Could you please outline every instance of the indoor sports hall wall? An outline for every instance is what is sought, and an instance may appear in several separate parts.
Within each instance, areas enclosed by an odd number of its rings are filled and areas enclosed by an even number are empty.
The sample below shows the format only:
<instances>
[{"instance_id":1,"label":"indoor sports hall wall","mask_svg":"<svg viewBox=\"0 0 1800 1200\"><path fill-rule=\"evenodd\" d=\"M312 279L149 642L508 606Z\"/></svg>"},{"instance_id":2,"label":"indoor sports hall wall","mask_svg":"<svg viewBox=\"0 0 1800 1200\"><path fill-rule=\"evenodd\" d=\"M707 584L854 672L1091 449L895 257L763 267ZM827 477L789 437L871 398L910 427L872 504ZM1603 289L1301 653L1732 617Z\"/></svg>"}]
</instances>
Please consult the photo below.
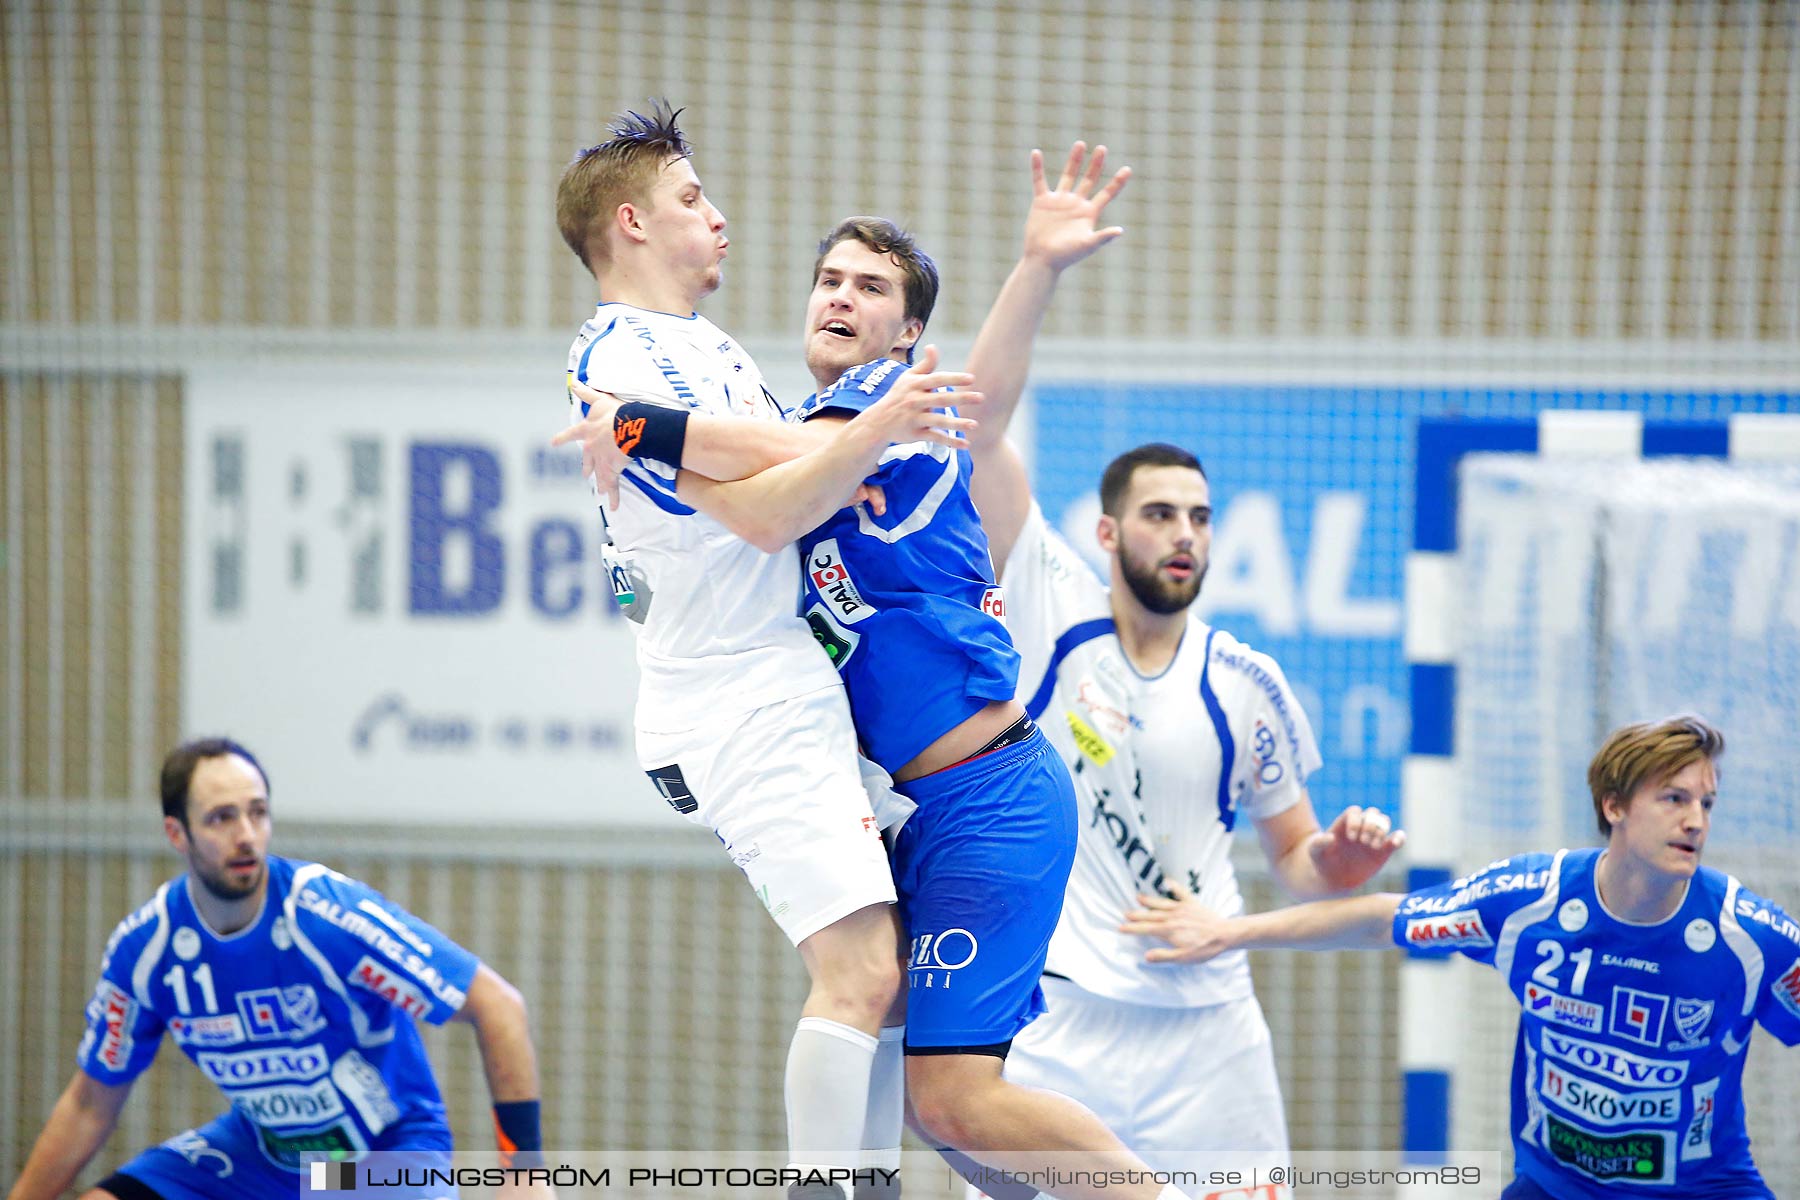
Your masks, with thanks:
<instances>
[{"instance_id":1,"label":"indoor sports hall wall","mask_svg":"<svg viewBox=\"0 0 1800 1200\"><path fill-rule=\"evenodd\" d=\"M594 294L549 216L557 172L615 109L664 93L682 105L709 193L731 219L732 257L706 313L745 340L785 396L803 392L795 336L817 236L848 211L888 212L912 226L945 269L933 338L964 348L1015 255L1029 149L1099 139L1138 173L1109 213L1128 235L1066 279L1046 325L1035 406L1021 422L1051 516L1089 523L1092 480L1110 453L1154 436L1190 443L1208 463L1222 511L1211 618L1276 652L1306 699L1322 741L1321 809L1390 798L1406 734L1397 625L1415 417L1592 405L1685 419L1794 408L1800 371L1800 3L1407 2L676 3L12 0L0 15L0 767L0 1179L10 1178L71 1068L81 1012L107 931L175 865L158 844L150 799L161 751L199 727L243 721L272 747L282 849L363 876L492 959L533 1001L552 1137L568 1146L701 1147L779 1143L781 1050L805 983L793 956L709 839L670 819L627 755L628 645L574 553L586 504L565 459L540 453L562 414L562 357ZM1298 1147L1392 1147L1399 1142L1398 965L1385 956L1268 956L1257 963ZM211 1110L214 1100L193 1070L159 1066L98 1166ZM460 1133L485 1140L484 1093L466 1034L432 1035ZM411 586L412 551L435 534L453 566L433 605ZM489 495L499 559L453 519ZM594 664L532 690L534 671ZM1256 875L1251 906L1276 902Z\"/></svg>"}]
</instances>

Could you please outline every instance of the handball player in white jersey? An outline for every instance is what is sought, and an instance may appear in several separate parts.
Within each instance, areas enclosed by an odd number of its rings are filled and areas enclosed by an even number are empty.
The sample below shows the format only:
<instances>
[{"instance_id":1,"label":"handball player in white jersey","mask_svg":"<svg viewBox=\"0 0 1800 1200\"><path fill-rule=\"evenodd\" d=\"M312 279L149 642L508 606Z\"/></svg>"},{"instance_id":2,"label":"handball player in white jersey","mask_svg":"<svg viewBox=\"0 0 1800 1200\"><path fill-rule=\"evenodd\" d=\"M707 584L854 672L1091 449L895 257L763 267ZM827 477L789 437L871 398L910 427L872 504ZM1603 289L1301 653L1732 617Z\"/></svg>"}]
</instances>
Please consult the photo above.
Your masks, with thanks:
<instances>
[{"instance_id":1,"label":"handball player in white jersey","mask_svg":"<svg viewBox=\"0 0 1800 1200\"><path fill-rule=\"evenodd\" d=\"M1285 1124L1268 1033L1242 953L1194 968L1146 962L1151 941L1118 928L1143 893L1235 913L1244 907L1230 861L1230 836L1241 815L1250 819L1281 887L1302 899L1340 894L1367 882L1404 841L1381 812L1353 807L1322 831L1304 785L1320 761L1309 723L1276 662L1192 614L1207 566L1212 510L1207 478L1194 456L1171 446L1141 446L1106 469L1097 537L1110 560L1106 584L1043 520L1017 452L1004 438L1005 423L1026 379L1030 345L1064 266L1038 244L1029 217L1024 251L970 354L985 397L982 425L968 436L975 465L972 488L1006 591L1008 625L1022 659L1019 698L1064 755L1081 805L1079 848L1043 982L1049 1011L1014 1040L1007 1078L1071 1095L1092 1109L1153 1167L1191 1166L1194 1151L1242 1151L1273 1158L1287 1153ZM1044 193L1042 161L1034 152L1034 186ZM1062 188L1079 161L1072 153Z\"/></svg>"},{"instance_id":2,"label":"handball player in white jersey","mask_svg":"<svg viewBox=\"0 0 1800 1200\"><path fill-rule=\"evenodd\" d=\"M879 831L894 814L874 811L859 767L854 730L837 673L794 608L799 564L791 539L849 500L891 440L950 439L947 428L974 424L931 417L933 388L966 382L967 376L916 372L828 444L780 469L780 502L769 505L770 535L758 548L727 530L673 468L639 460L623 475L605 519L614 587L637 623L640 681L635 720L637 756L659 791L678 812L713 830L804 960L813 982L785 1069L790 1164L834 1173L858 1166L876 1034L900 984L894 888ZM719 285L727 246L724 215L706 198L672 111L659 101L648 116L628 112L614 121L611 140L581 152L565 171L557 194L562 236L598 281L601 303L573 343L568 376L634 405L778 423L783 417L747 353L694 308ZM580 407L557 443L581 439ZM679 444L651 457L680 462Z\"/></svg>"}]
</instances>

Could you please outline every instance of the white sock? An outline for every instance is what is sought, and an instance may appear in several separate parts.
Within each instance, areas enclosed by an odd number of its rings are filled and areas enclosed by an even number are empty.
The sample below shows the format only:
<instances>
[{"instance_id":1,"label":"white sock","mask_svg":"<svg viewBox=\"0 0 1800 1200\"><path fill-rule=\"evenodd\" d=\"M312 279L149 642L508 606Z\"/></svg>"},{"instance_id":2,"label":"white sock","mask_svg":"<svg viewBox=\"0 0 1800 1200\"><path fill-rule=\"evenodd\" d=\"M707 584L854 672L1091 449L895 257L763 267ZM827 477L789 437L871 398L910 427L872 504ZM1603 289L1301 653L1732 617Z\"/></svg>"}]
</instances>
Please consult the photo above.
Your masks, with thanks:
<instances>
[{"instance_id":1,"label":"white sock","mask_svg":"<svg viewBox=\"0 0 1800 1200\"><path fill-rule=\"evenodd\" d=\"M869 1093L862 1143L862 1165L872 1167L899 1168L904 1117L904 1026L882 1027L871 1067Z\"/></svg>"},{"instance_id":2,"label":"white sock","mask_svg":"<svg viewBox=\"0 0 1800 1200\"><path fill-rule=\"evenodd\" d=\"M802 1017L791 1043L784 1076L791 1166L855 1168L858 1164L869 1098L870 1074L877 1047L877 1039L856 1029L824 1018Z\"/></svg>"}]
</instances>

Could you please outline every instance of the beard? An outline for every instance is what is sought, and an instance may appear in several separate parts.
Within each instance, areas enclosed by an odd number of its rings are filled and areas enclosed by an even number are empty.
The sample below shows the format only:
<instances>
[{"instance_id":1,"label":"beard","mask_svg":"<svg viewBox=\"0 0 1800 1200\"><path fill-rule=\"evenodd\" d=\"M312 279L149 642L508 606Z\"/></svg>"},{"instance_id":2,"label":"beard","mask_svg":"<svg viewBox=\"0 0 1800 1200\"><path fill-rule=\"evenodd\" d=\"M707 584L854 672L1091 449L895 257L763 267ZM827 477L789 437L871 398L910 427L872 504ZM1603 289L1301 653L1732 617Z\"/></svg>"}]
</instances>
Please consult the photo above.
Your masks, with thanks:
<instances>
[{"instance_id":1,"label":"beard","mask_svg":"<svg viewBox=\"0 0 1800 1200\"><path fill-rule=\"evenodd\" d=\"M1173 581L1159 575L1157 566L1146 566L1134 560L1121 551L1119 558L1121 574L1131 593L1144 608L1159 615L1172 615L1182 612L1193 604L1201 589L1206 572L1205 564L1198 565L1191 579L1184 582Z\"/></svg>"},{"instance_id":2,"label":"beard","mask_svg":"<svg viewBox=\"0 0 1800 1200\"><path fill-rule=\"evenodd\" d=\"M190 862L190 869L194 878L214 897L223 901L237 901L253 895L261 885L266 875L266 861L260 862L248 881L243 883L236 882L226 871L205 868Z\"/></svg>"}]
</instances>

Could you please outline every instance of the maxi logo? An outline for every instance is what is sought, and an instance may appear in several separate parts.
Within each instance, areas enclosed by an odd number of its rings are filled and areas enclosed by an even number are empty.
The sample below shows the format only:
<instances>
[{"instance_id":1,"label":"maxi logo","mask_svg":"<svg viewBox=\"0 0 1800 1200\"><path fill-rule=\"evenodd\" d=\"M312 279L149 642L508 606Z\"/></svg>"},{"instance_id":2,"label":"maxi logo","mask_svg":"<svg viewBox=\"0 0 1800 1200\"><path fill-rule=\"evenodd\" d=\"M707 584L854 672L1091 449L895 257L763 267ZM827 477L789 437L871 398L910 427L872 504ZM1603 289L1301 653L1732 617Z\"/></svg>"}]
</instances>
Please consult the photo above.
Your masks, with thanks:
<instances>
[{"instance_id":1,"label":"maxi logo","mask_svg":"<svg viewBox=\"0 0 1800 1200\"><path fill-rule=\"evenodd\" d=\"M103 982L97 991L92 1008L104 1023L104 1032L97 1051L98 1058L110 1071L122 1071L128 1066L134 1045L132 1030L138 1008L137 1003L109 982Z\"/></svg>"},{"instance_id":2,"label":"maxi logo","mask_svg":"<svg viewBox=\"0 0 1800 1200\"><path fill-rule=\"evenodd\" d=\"M351 985L371 991L391 1005L416 1018L425 1018L431 1012L431 1003L424 992L389 967L367 956L362 956L351 972L349 978Z\"/></svg>"},{"instance_id":3,"label":"maxi logo","mask_svg":"<svg viewBox=\"0 0 1800 1200\"><path fill-rule=\"evenodd\" d=\"M326 1022L320 1013L316 993L310 985L292 985L284 989L274 988L258 989L237 993L236 1003L249 1039L253 1041L276 1040L296 1040L310 1035L325 1026Z\"/></svg>"},{"instance_id":4,"label":"maxi logo","mask_svg":"<svg viewBox=\"0 0 1800 1200\"><path fill-rule=\"evenodd\" d=\"M1669 997L1615 986L1607 1028L1610 1033L1652 1046L1659 1046L1669 1007Z\"/></svg>"},{"instance_id":5,"label":"maxi logo","mask_svg":"<svg viewBox=\"0 0 1800 1200\"><path fill-rule=\"evenodd\" d=\"M239 1111L256 1125L267 1128L281 1128L312 1125L344 1115L344 1109L337 1090L328 1079L309 1086L277 1087L233 1092L232 1098Z\"/></svg>"},{"instance_id":6,"label":"maxi logo","mask_svg":"<svg viewBox=\"0 0 1800 1200\"><path fill-rule=\"evenodd\" d=\"M1681 1091L1677 1089L1636 1092L1620 1092L1589 1081L1568 1072L1554 1062L1544 1059L1541 1075L1541 1096L1571 1114L1603 1127L1649 1123L1672 1123L1679 1119L1681 1108Z\"/></svg>"},{"instance_id":7,"label":"maxi logo","mask_svg":"<svg viewBox=\"0 0 1800 1200\"><path fill-rule=\"evenodd\" d=\"M978 941L971 932L958 926L938 932L918 935L913 938L908 966L911 987L920 987L919 978L923 978L925 988L950 987L953 973L970 965L978 955ZM942 983L936 982L941 973Z\"/></svg>"},{"instance_id":8,"label":"maxi logo","mask_svg":"<svg viewBox=\"0 0 1800 1200\"><path fill-rule=\"evenodd\" d=\"M1554 1158L1577 1172L1598 1181L1627 1180L1640 1183L1664 1184L1673 1183L1674 1160L1670 1152L1671 1133L1664 1131L1641 1131L1612 1135L1597 1134L1560 1120L1555 1115L1545 1113L1544 1144Z\"/></svg>"},{"instance_id":9,"label":"maxi logo","mask_svg":"<svg viewBox=\"0 0 1800 1200\"><path fill-rule=\"evenodd\" d=\"M1685 1060L1665 1060L1642 1057L1619 1049L1583 1040L1547 1027L1543 1032L1541 1044L1546 1054L1613 1081L1630 1085L1651 1085L1666 1087L1681 1084L1687 1078L1688 1064Z\"/></svg>"},{"instance_id":10,"label":"maxi logo","mask_svg":"<svg viewBox=\"0 0 1800 1200\"><path fill-rule=\"evenodd\" d=\"M325 1074L330 1065L330 1057L322 1046L315 1044L291 1049L255 1050L231 1054L203 1052L196 1055L196 1063L213 1082L225 1086L284 1081L304 1081L317 1078Z\"/></svg>"},{"instance_id":11,"label":"maxi logo","mask_svg":"<svg viewBox=\"0 0 1800 1200\"><path fill-rule=\"evenodd\" d=\"M835 537L819 542L810 553L807 568L809 578L821 598L842 625L853 625L873 614L874 608L862 598L849 574Z\"/></svg>"},{"instance_id":12,"label":"maxi logo","mask_svg":"<svg viewBox=\"0 0 1800 1200\"><path fill-rule=\"evenodd\" d=\"M1592 1033L1600 1032L1604 1014L1600 1005L1561 995L1534 982L1529 982L1524 986L1524 1012L1545 1021Z\"/></svg>"},{"instance_id":13,"label":"maxi logo","mask_svg":"<svg viewBox=\"0 0 1800 1200\"><path fill-rule=\"evenodd\" d=\"M1477 910L1472 909L1436 916L1408 919L1405 934L1408 945L1428 949L1446 949L1458 947L1488 947L1494 944Z\"/></svg>"}]
</instances>

